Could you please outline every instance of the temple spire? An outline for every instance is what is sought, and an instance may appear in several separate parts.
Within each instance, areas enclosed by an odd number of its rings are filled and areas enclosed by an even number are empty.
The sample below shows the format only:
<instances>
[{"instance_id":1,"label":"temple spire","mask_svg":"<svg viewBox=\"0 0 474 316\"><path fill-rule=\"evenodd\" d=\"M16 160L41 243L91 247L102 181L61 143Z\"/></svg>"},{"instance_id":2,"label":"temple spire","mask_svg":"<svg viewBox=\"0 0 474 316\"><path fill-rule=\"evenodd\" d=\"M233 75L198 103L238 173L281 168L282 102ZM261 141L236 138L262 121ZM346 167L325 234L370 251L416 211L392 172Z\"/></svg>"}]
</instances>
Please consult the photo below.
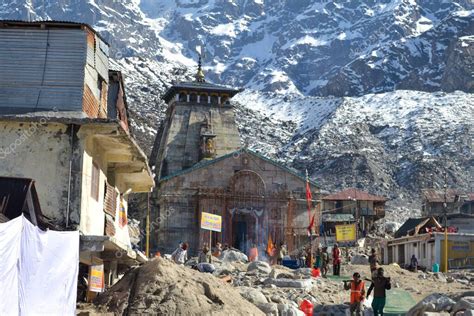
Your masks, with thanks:
<instances>
[{"instance_id":1,"label":"temple spire","mask_svg":"<svg viewBox=\"0 0 474 316\"><path fill-rule=\"evenodd\" d=\"M198 70L195 77L196 78L196 82L203 83L205 82L205 77L204 73L202 69L202 61L201 54L199 54L198 65Z\"/></svg>"}]
</instances>

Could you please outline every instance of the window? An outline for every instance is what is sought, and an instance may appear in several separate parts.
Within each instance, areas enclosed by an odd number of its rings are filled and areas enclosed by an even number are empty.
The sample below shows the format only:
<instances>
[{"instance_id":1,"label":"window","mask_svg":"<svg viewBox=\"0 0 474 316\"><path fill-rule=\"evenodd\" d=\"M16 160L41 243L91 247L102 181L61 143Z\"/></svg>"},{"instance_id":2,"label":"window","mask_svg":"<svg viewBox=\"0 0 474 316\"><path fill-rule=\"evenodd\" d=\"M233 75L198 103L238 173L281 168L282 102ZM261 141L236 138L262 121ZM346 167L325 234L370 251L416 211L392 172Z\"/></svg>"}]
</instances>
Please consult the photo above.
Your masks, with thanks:
<instances>
[{"instance_id":1,"label":"window","mask_svg":"<svg viewBox=\"0 0 474 316\"><path fill-rule=\"evenodd\" d=\"M94 161L92 165L91 180L91 196L97 201L98 201L99 195L99 185L100 171L98 166Z\"/></svg>"},{"instance_id":2,"label":"window","mask_svg":"<svg viewBox=\"0 0 474 316\"><path fill-rule=\"evenodd\" d=\"M105 108L106 110L106 92L107 94L106 85L106 81L100 76L98 76L97 84L99 100L98 105L99 103L98 113L97 113L100 118L101 112L102 110L103 112Z\"/></svg>"},{"instance_id":3,"label":"window","mask_svg":"<svg viewBox=\"0 0 474 316\"><path fill-rule=\"evenodd\" d=\"M108 183L106 182L105 181L104 207L104 211L110 215L115 218L116 214L117 204L117 198L118 196L116 191L114 187Z\"/></svg>"}]
</instances>

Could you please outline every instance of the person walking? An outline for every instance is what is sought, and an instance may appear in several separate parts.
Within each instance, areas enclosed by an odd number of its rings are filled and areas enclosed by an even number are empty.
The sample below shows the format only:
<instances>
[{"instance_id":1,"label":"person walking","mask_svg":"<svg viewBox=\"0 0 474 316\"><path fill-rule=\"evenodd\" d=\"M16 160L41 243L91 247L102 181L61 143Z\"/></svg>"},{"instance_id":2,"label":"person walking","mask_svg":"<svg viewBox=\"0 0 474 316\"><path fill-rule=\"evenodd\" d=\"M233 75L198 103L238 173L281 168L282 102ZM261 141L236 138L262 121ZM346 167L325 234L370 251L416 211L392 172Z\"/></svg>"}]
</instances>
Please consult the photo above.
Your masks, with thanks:
<instances>
[{"instance_id":1,"label":"person walking","mask_svg":"<svg viewBox=\"0 0 474 316\"><path fill-rule=\"evenodd\" d=\"M172 253L171 258L175 263L179 264L183 264L188 260L187 255L188 243L184 242L186 243L181 243L179 247Z\"/></svg>"},{"instance_id":2,"label":"person walking","mask_svg":"<svg viewBox=\"0 0 474 316\"><path fill-rule=\"evenodd\" d=\"M353 280L344 280L344 290L351 290L350 297L350 312L351 316L355 315L356 316L362 316L362 305L365 298L365 282L361 280L360 274L356 271L353 275Z\"/></svg>"},{"instance_id":3,"label":"person walking","mask_svg":"<svg viewBox=\"0 0 474 316\"><path fill-rule=\"evenodd\" d=\"M333 248L332 254L333 266L333 275L338 276L340 275L341 255L341 251L337 243L336 243Z\"/></svg>"},{"instance_id":4,"label":"person walking","mask_svg":"<svg viewBox=\"0 0 474 316\"><path fill-rule=\"evenodd\" d=\"M322 267L321 272L323 277L326 277L328 271L329 261L329 255L327 251L327 247L323 247L321 257L322 263Z\"/></svg>"},{"instance_id":5,"label":"person walking","mask_svg":"<svg viewBox=\"0 0 474 316\"><path fill-rule=\"evenodd\" d=\"M321 248L319 247L317 247L315 254L315 262L313 267L317 269L320 269L322 264L321 257L322 253L321 252Z\"/></svg>"},{"instance_id":6,"label":"person walking","mask_svg":"<svg viewBox=\"0 0 474 316\"><path fill-rule=\"evenodd\" d=\"M373 278L376 276L377 272L377 264L379 263L377 257L376 251L375 248L372 248L371 250L371 254L368 259L371 274L371 278Z\"/></svg>"},{"instance_id":7,"label":"person walking","mask_svg":"<svg viewBox=\"0 0 474 316\"><path fill-rule=\"evenodd\" d=\"M374 316L383 316L383 310L385 306L386 300L386 290L390 290L391 288L390 278L384 276L384 272L383 268L378 268L376 277L372 279L372 282L369 288L367 294L367 298L371 293L373 289L374 293L374 297L371 305L374 312Z\"/></svg>"}]
</instances>

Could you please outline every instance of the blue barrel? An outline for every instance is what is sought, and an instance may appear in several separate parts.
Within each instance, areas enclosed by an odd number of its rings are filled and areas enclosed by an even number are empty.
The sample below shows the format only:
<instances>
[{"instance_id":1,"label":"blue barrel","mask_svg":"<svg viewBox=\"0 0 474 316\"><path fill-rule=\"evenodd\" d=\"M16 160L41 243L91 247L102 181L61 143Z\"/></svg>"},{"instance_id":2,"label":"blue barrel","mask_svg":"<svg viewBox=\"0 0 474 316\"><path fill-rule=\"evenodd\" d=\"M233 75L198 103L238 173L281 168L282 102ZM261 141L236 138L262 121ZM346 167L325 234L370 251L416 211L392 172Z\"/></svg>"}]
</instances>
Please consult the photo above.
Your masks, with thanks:
<instances>
[{"instance_id":1,"label":"blue barrel","mask_svg":"<svg viewBox=\"0 0 474 316\"><path fill-rule=\"evenodd\" d=\"M432 267L432 272L437 273L439 272L439 265L438 263L434 263Z\"/></svg>"}]
</instances>

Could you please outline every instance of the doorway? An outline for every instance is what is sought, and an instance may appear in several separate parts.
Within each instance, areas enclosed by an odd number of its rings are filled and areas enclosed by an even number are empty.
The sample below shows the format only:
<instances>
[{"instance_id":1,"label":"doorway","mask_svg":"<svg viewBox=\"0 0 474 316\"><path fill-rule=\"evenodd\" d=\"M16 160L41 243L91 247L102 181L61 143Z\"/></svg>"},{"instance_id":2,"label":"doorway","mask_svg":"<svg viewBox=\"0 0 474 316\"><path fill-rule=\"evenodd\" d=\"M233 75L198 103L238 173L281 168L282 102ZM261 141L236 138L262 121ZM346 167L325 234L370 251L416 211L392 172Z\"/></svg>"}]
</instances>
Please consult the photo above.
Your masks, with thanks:
<instances>
[{"instance_id":1,"label":"doorway","mask_svg":"<svg viewBox=\"0 0 474 316\"><path fill-rule=\"evenodd\" d=\"M238 249L245 253L247 253L248 236L247 233L247 222L245 221L235 221L234 224L234 228L233 230L234 234L233 243L233 247Z\"/></svg>"},{"instance_id":2,"label":"doorway","mask_svg":"<svg viewBox=\"0 0 474 316\"><path fill-rule=\"evenodd\" d=\"M255 241L255 219L249 214L234 214L232 222L232 246L247 254L249 249Z\"/></svg>"}]
</instances>

